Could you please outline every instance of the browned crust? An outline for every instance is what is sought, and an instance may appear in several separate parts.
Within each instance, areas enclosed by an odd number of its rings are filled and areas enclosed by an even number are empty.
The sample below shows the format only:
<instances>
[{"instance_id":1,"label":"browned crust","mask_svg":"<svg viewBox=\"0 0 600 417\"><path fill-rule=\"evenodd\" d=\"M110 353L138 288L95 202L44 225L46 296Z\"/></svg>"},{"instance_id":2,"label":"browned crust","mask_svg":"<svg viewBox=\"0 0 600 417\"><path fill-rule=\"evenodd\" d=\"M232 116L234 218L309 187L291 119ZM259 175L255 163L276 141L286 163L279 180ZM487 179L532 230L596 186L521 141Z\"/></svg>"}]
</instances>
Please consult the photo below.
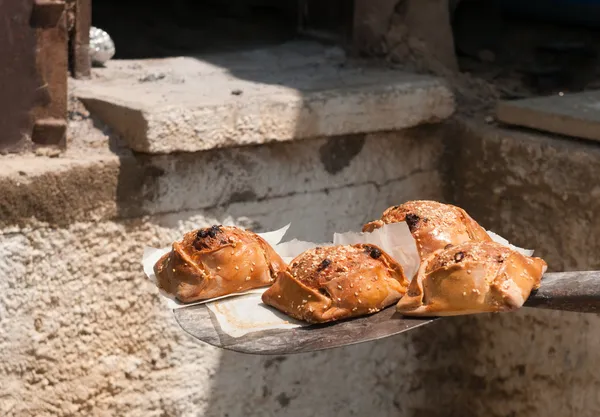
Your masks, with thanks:
<instances>
[{"instance_id":1,"label":"browned crust","mask_svg":"<svg viewBox=\"0 0 600 417\"><path fill-rule=\"evenodd\" d=\"M271 285L280 271L285 270L286 264L266 241L252 232L234 227L212 226L214 227L195 230L186 234L181 241L173 244L171 252L163 256L154 266L158 286L167 293L173 295L180 301L186 303L225 295Z\"/></svg>"},{"instance_id":2,"label":"browned crust","mask_svg":"<svg viewBox=\"0 0 600 417\"><path fill-rule=\"evenodd\" d=\"M286 271L279 274L276 283L265 292L262 297L264 303L272 306L294 318L313 323L321 323L374 313L398 301L405 292L408 282L400 264L375 245L356 244L343 246L320 247L306 251L294 259Z\"/></svg>"},{"instance_id":3,"label":"browned crust","mask_svg":"<svg viewBox=\"0 0 600 417\"><path fill-rule=\"evenodd\" d=\"M427 258L431 253L451 245L457 245L469 241L492 241L486 231L461 208L448 204L425 200L408 201L401 205L391 207L385 210L381 219L363 225L363 232L370 232L381 227L385 224L401 222L406 222L416 242L421 259Z\"/></svg>"},{"instance_id":4,"label":"browned crust","mask_svg":"<svg viewBox=\"0 0 600 417\"><path fill-rule=\"evenodd\" d=\"M547 265L542 259L525 256L503 245L493 242L467 242L457 246L437 251L424 260L416 276L409 285L407 293L397 304L397 311L405 315L414 316L443 316L489 312L511 311L521 307L533 289L538 288Z\"/></svg>"}]
</instances>

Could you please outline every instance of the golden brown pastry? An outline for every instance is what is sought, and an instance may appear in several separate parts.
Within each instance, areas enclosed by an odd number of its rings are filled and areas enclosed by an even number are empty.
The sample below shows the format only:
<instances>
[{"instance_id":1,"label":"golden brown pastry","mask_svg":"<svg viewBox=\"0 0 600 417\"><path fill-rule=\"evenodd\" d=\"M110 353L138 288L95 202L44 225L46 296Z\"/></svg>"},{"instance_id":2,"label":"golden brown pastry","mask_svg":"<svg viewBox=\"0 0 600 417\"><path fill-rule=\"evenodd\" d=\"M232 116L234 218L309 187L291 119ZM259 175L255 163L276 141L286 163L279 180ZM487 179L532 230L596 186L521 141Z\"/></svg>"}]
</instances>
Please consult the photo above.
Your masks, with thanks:
<instances>
[{"instance_id":1,"label":"golden brown pastry","mask_svg":"<svg viewBox=\"0 0 600 417\"><path fill-rule=\"evenodd\" d=\"M363 228L363 232L370 232L387 224L406 221L412 235L415 239L420 256L422 260L435 251L451 245L455 245L470 241L492 241L486 231L462 209L458 207L433 201L420 200L422 201L410 201L398 206L391 207L386 210L380 219L366 224Z\"/></svg>"},{"instance_id":2,"label":"golden brown pastry","mask_svg":"<svg viewBox=\"0 0 600 417\"><path fill-rule=\"evenodd\" d=\"M506 246L493 242L468 242L459 245L437 251L423 261L417 274L410 284L407 293L397 304L397 311L407 316L448 316L478 313L511 311L520 308L533 290L538 288L543 274L548 266L541 258L528 257Z\"/></svg>"},{"instance_id":3,"label":"golden brown pastry","mask_svg":"<svg viewBox=\"0 0 600 417\"><path fill-rule=\"evenodd\" d=\"M408 282L400 265L381 249L373 245L356 244L354 245L319 247L306 251L294 259L286 271L280 272L274 285L264 292L262 298L263 302L276 308L292 317L312 323L327 322L376 312L398 301L405 292Z\"/></svg>"},{"instance_id":4,"label":"golden brown pastry","mask_svg":"<svg viewBox=\"0 0 600 417\"><path fill-rule=\"evenodd\" d=\"M163 256L154 266L159 288L172 295L184 303L216 297L260 287L271 285L279 271L285 270L286 264L266 241L254 233L234 227L214 226L187 233L181 242L175 242L170 253Z\"/></svg>"}]
</instances>

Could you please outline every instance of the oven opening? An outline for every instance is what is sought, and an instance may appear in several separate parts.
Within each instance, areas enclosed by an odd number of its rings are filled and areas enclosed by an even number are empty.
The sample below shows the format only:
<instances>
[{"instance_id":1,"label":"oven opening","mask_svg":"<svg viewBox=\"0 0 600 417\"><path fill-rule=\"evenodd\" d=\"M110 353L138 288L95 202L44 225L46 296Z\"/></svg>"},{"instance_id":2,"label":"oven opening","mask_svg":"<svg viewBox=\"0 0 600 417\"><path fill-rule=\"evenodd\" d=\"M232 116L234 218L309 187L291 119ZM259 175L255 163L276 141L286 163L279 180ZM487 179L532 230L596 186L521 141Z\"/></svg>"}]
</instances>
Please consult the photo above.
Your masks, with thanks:
<instances>
[{"instance_id":1,"label":"oven opening","mask_svg":"<svg viewBox=\"0 0 600 417\"><path fill-rule=\"evenodd\" d=\"M114 40L116 47L115 59L133 59L162 58L176 56L190 56L261 48L306 38L346 45L351 35L353 1L343 0L282 0L174 0L168 3L156 0L105 0L93 2L92 25L107 31Z\"/></svg>"}]
</instances>

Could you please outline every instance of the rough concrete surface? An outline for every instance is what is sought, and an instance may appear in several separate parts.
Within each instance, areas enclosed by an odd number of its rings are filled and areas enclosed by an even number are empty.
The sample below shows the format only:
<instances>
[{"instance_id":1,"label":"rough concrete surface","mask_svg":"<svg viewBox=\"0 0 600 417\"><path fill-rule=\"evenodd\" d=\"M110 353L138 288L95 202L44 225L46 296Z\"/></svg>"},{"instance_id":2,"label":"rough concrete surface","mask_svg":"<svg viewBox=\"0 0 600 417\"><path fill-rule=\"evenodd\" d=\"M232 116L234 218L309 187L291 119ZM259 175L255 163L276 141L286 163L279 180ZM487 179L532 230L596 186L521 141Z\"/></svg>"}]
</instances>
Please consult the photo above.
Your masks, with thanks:
<instances>
[{"instance_id":1,"label":"rough concrete surface","mask_svg":"<svg viewBox=\"0 0 600 417\"><path fill-rule=\"evenodd\" d=\"M539 130L552 133L587 139L600 140L600 91L587 91L580 93L533 98L498 102L496 113L498 120L505 123Z\"/></svg>"},{"instance_id":2,"label":"rough concrete surface","mask_svg":"<svg viewBox=\"0 0 600 417\"><path fill-rule=\"evenodd\" d=\"M536 254L548 261L551 271L600 270L600 225L598 217L600 210L600 190L596 180L600 175L600 145L468 124L461 133L456 135L456 142L448 156L452 164L451 168L455 201L485 226L500 233L519 245L535 248ZM469 326L464 331L477 342L455 356L454 361L467 363L468 371L457 376L466 386L461 390L472 416L595 416L600 414L600 352L597 347L600 342L600 315L582 314L527 310L515 314L457 320L456 325Z\"/></svg>"},{"instance_id":3,"label":"rough concrete surface","mask_svg":"<svg viewBox=\"0 0 600 417\"><path fill-rule=\"evenodd\" d=\"M144 245L163 246L193 227L227 220L263 231L293 221L292 235L307 239L324 240L335 230L355 229L389 205L412 198L450 199L467 209L478 221L522 246L533 247L556 270L599 268L598 188L595 180L600 174L600 145L465 124L457 124L383 133L220 150L194 155L136 156L84 159L66 156L36 164L25 156L3 160L1 189L5 208L0 236L0 416L46 416L310 416L396 415L446 417L568 416L595 417L600 411L600 350L600 318L596 315L526 310L513 314L443 319L434 325L381 341L309 355L265 358L226 353L192 341L179 330L140 270L139 259ZM45 223L62 215L68 220L56 226ZM40 218L18 215L20 210Z\"/></svg>"},{"instance_id":4,"label":"rough concrete surface","mask_svg":"<svg viewBox=\"0 0 600 417\"><path fill-rule=\"evenodd\" d=\"M6 160L0 168L0 185L3 197L0 201L0 226L25 225L33 215L37 220L57 225L65 225L75 221L129 217L186 210L218 210L234 202L264 201L295 195L310 195L316 192L327 192L353 185L369 185L375 189L394 183L399 183L413 175L438 170L438 161L442 153L441 138L445 130L445 126L431 126L407 131L346 136L287 143L284 147L275 145L233 148L193 154L150 156L125 154L117 155L100 151L96 153L67 155L56 159L43 159L32 157L20 157ZM398 159L407 161L398 167Z\"/></svg>"},{"instance_id":5,"label":"rough concrete surface","mask_svg":"<svg viewBox=\"0 0 600 417\"><path fill-rule=\"evenodd\" d=\"M454 101L452 93L442 80L431 76L410 74L347 61L339 49L326 48L309 43L292 43L283 46L239 54L224 54L194 58L171 58L150 62L122 61L109 62L108 67L93 80L77 82L75 92L89 110L123 136L132 150L148 153L192 152L218 148L278 141L402 129L446 119L454 112Z\"/></svg>"},{"instance_id":6,"label":"rough concrete surface","mask_svg":"<svg viewBox=\"0 0 600 417\"><path fill-rule=\"evenodd\" d=\"M31 218L1 229L0 239L0 415L24 417L37 416L175 416L364 415L376 408L386 415L419 407L424 390L419 389L409 398L399 393L419 384L411 375L430 365L416 361L414 344L406 338L293 358L263 358L231 354L191 341L177 326L158 298L155 287L144 278L139 264L143 246L165 246L191 228L231 220L240 225L266 231L292 221L291 233L299 238L320 240L331 236L331 232L358 228L395 202L413 198L443 199L443 176L439 169L443 146L435 128L405 132L315 140L240 149L223 149L212 154L151 157L145 163L157 167L153 172L141 171L137 176L152 177L140 203L156 215L125 220L102 216L85 221L72 216L69 224L55 228ZM107 198L109 193L90 186L95 196ZM40 187L25 182L22 186L39 194ZM77 198L55 191L77 205ZM89 164L89 176L98 170L96 164ZM115 207L121 203L116 194L112 196ZM59 213L59 204L47 210ZM83 210L95 211L82 203Z\"/></svg>"},{"instance_id":7,"label":"rough concrete surface","mask_svg":"<svg viewBox=\"0 0 600 417\"><path fill-rule=\"evenodd\" d=\"M600 412L600 350L600 318L596 315L527 310L514 314L453 318L382 341L308 355L284 357L256 357L223 352L189 339L179 330L157 296L155 288L141 275L139 259L144 245L163 246L193 227L229 220L264 231L292 220L292 234L300 238L325 239L332 231L356 228L391 204L413 198L454 199L483 224L523 246L536 248L554 270L598 268L597 192L594 180L600 173L600 147L593 143L573 142L468 125L414 130L377 137L325 139L242 149L223 149L195 160L188 155L152 157L146 162L162 173L139 203L158 214L126 220L101 216L94 220L75 220L56 228L32 220L3 228L0 239L0 415L13 416L283 416L315 416L392 415L454 417L561 416L594 417ZM233 160L220 183L203 169L218 166L227 160ZM206 191L206 200L183 197ZM209 186L224 191L222 200Z\"/></svg>"}]
</instances>

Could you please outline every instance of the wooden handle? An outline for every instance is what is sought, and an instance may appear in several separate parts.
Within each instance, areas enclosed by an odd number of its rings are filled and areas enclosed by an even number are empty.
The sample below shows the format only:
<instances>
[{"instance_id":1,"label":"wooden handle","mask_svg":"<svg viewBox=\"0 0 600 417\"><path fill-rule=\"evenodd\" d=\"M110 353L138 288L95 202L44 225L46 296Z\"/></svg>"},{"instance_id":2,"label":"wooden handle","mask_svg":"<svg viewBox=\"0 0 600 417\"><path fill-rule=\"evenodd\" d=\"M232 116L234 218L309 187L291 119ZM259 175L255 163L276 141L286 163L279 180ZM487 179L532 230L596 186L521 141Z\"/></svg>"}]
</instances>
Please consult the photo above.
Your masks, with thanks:
<instances>
[{"instance_id":1,"label":"wooden handle","mask_svg":"<svg viewBox=\"0 0 600 417\"><path fill-rule=\"evenodd\" d=\"M576 272L548 273L544 275L540 288L532 293L525 303L525 307L531 307L587 313L600 313L600 271L579 271Z\"/></svg>"}]
</instances>

